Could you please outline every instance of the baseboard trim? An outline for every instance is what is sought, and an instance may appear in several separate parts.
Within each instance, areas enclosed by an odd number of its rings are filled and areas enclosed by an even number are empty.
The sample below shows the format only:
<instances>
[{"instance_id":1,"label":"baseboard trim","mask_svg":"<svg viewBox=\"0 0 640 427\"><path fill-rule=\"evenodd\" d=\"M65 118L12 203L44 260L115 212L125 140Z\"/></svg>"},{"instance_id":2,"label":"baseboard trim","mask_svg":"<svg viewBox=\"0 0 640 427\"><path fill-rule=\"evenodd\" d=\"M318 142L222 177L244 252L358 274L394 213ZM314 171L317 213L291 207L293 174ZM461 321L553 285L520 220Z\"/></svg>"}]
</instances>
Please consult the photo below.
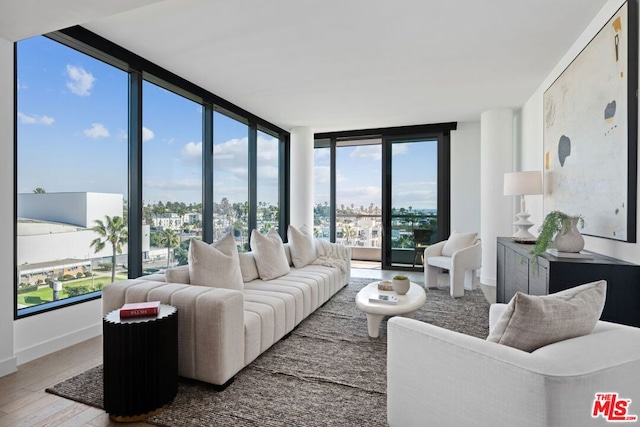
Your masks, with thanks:
<instances>
[{"instance_id":1,"label":"baseboard trim","mask_svg":"<svg viewBox=\"0 0 640 427\"><path fill-rule=\"evenodd\" d=\"M0 377L2 377L10 374L17 371L17 359L15 356L10 358L0 361Z\"/></svg>"},{"instance_id":2,"label":"baseboard trim","mask_svg":"<svg viewBox=\"0 0 640 427\"><path fill-rule=\"evenodd\" d=\"M491 278L484 276L481 275L480 280L481 283L490 286L496 286L496 278Z\"/></svg>"},{"instance_id":3,"label":"baseboard trim","mask_svg":"<svg viewBox=\"0 0 640 427\"><path fill-rule=\"evenodd\" d=\"M20 365L63 349L79 343L102 334L102 322L77 331L64 335L42 342L30 347L16 351L17 364Z\"/></svg>"}]
</instances>

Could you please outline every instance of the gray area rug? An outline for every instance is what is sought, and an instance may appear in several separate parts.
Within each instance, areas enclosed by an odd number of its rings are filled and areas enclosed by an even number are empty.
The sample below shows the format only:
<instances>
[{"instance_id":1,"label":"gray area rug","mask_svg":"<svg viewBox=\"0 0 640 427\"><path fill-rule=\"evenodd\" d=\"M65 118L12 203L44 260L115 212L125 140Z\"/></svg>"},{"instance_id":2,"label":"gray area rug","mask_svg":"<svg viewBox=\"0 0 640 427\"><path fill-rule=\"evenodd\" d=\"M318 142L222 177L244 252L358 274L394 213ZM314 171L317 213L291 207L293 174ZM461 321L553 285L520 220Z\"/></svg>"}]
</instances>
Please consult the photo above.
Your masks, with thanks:
<instances>
[{"instance_id":1,"label":"gray area rug","mask_svg":"<svg viewBox=\"0 0 640 427\"><path fill-rule=\"evenodd\" d=\"M224 391L218 392L207 384L185 379L180 380L178 395L169 407L159 414L145 421L160 426L382 426L386 426L386 319L382 323L379 338L369 338L367 331L366 316L354 306L357 291L375 279L353 278L350 283L300 324L289 337L277 343L236 375L235 381ZM484 339L488 333L488 304L481 290L465 291L465 298L451 299L448 288L427 289L427 303L415 313L415 319ZM98 366L45 390L51 393L99 408L103 407L102 366Z\"/></svg>"}]
</instances>

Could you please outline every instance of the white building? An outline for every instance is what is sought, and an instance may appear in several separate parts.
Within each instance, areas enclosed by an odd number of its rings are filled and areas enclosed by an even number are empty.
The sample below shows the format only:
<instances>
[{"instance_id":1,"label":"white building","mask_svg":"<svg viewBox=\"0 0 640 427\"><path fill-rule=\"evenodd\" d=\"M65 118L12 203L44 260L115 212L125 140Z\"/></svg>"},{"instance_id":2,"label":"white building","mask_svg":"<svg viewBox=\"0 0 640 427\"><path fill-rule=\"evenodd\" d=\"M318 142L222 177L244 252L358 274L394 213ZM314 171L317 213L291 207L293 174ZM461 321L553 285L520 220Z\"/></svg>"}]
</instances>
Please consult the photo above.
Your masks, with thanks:
<instances>
[{"instance_id":1,"label":"white building","mask_svg":"<svg viewBox=\"0 0 640 427\"><path fill-rule=\"evenodd\" d=\"M175 213L165 213L167 214L158 215L153 217L151 222L153 227L160 230L171 229L177 231L181 230L185 222L183 217Z\"/></svg>"},{"instance_id":2,"label":"white building","mask_svg":"<svg viewBox=\"0 0 640 427\"><path fill-rule=\"evenodd\" d=\"M17 251L17 264L22 282L35 275L41 276L60 271L88 268L92 259L107 259L109 263L113 249L108 245L96 254L90 243L99 236L93 229L96 220L105 220L105 216L123 216L123 194L73 192L75 193L28 193L18 194ZM149 226L143 226L143 253L149 254ZM125 244L122 254L117 256L125 264L128 251Z\"/></svg>"}]
</instances>

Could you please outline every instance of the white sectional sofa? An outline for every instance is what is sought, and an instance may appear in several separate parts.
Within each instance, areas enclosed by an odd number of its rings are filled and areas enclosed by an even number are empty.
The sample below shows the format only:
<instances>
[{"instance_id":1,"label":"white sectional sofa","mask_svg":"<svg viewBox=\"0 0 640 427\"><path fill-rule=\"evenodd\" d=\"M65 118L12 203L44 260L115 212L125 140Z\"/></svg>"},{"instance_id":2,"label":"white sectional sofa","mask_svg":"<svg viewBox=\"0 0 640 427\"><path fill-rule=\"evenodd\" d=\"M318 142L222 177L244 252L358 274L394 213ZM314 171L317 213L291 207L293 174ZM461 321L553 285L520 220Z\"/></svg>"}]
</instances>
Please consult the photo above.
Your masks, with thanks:
<instances>
[{"instance_id":1,"label":"white sectional sofa","mask_svg":"<svg viewBox=\"0 0 640 427\"><path fill-rule=\"evenodd\" d=\"M259 279L254 252L239 253L239 263L244 282L241 290L187 284L189 280L189 265L173 268L170 274L159 274L108 284L103 290L103 314L107 314L127 303L157 300L177 307L179 317L179 374L184 377L200 380L216 385L223 385L231 380L235 374L296 327L302 321L348 283L350 276L350 249L341 245L320 242L324 248L329 248L334 256L341 257L330 262L311 263L300 268L295 268L291 255L290 244L283 244L290 268L289 272L279 277L268 280ZM169 282L165 276L171 277L174 282Z\"/></svg>"}]
</instances>

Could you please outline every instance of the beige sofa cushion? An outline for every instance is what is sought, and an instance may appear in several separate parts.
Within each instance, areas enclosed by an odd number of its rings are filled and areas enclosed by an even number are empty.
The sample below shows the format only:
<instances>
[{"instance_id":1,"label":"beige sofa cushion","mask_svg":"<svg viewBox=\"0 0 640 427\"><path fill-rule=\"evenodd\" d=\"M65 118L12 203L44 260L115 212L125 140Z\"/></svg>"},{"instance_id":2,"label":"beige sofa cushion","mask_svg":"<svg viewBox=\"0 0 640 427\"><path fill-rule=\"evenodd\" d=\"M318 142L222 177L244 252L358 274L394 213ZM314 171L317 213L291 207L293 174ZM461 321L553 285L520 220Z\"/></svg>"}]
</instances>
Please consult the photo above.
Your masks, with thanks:
<instances>
[{"instance_id":1,"label":"beige sofa cushion","mask_svg":"<svg viewBox=\"0 0 640 427\"><path fill-rule=\"evenodd\" d=\"M606 294L606 281L602 280L571 288L557 293L541 296L529 295L519 292L514 296L498 319L487 340L531 352L543 346L567 339L589 334L595 326L603 310Z\"/></svg>"},{"instance_id":2,"label":"beige sofa cushion","mask_svg":"<svg viewBox=\"0 0 640 427\"><path fill-rule=\"evenodd\" d=\"M287 233L290 247L292 261L294 268L301 268L312 263L316 258L316 250L314 242L314 238L309 232L306 226L304 225L299 229L294 226L289 225Z\"/></svg>"},{"instance_id":3,"label":"beige sofa cushion","mask_svg":"<svg viewBox=\"0 0 640 427\"><path fill-rule=\"evenodd\" d=\"M190 284L189 265L183 265L171 268L170 268L165 271L165 278L166 282L171 283Z\"/></svg>"},{"instance_id":4,"label":"beige sofa cushion","mask_svg":"<svg viewBox=\"0 0 640 427\"><path fill-rule=\"evenodd\" d=\"M243 282L240 269L239 258L236 244L232 234L228 233L223 238L216 242L209 244L197 239L191 239L189 251L189 275L191 284L205 286L239 290L243 290Z\"/></svg>"},{"instance_id":5,"label":"beige sofa cushion","mask_svg":"<svg viewBox=\"0 0 640 427\"><path fill-rule=\"evenodd\" d=\"M239 253L239 260L242 277L244 283L250 282L259 278L259 275L253 253L248 252L246 253Z\"/></svg>"},{"instance_id":6,"label":"beige sofa cushion","mask_svg":"<svg viewBox=\"0 0 640 427\"><path fill-rule=\"evenodd\" d=\"M281 276L290 272L290 267L285 252L282 240L275 229L271 229L265 236L258 231L254 229L251 234L250 245L255 259L258 272L262 280L270 280Z\"/></svg>"}]
</instances>

